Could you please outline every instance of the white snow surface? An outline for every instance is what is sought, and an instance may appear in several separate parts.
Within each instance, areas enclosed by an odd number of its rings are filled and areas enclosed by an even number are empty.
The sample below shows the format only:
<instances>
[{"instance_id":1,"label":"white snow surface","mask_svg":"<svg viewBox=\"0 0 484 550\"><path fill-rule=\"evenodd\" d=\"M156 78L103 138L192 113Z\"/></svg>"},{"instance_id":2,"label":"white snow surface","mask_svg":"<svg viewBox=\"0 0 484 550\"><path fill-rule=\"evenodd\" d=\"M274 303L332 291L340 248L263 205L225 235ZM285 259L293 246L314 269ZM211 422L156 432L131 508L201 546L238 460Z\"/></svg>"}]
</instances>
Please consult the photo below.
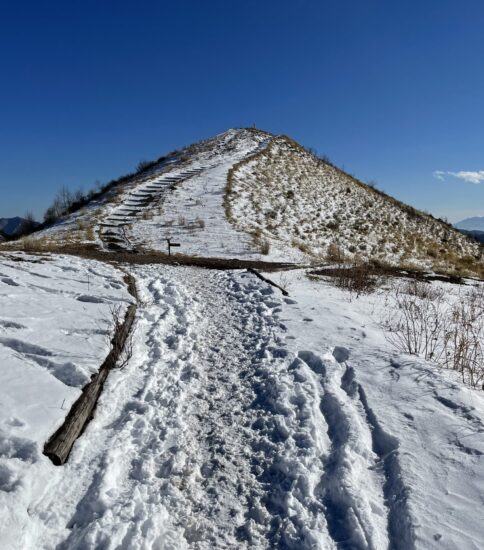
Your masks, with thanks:
<instances>
[{"instance_id":1,"label":"white snow surface","mask_svg":"<svg viewBox=\"0 0 484 550\"><path fill-rule=\"evenodd\" d=\"M0 492L2 549L152 549L265 548L310 549L480 549L484 538L483 506L484 482L484 398L481 392L469 389L422 360L393 352L377 323L385 306L378 295L349 301L344 293L325 282L308 280L302 271L267 276L284 282L291 294L286 298L276 289L245 272L225 272L168 266L141 266L134 269L140 297L132 357L126 366L110 374L93 420L77 442L66 466L54 467L28 439L29 445L1 444L2 471L17 467L18 483ZM11 439L23 437L21 425L3 423Z\"/></svg>"},{"instance_id":2,"label":"white snow surface","mask_svg":"<svg viewBox=\"0 0 484 550\"><path fill-rule=\"evenodd\" d=\"M155 177L135 190L139 192L155 184L162 184L157 201L157 208L152 208L148 216L140 216L127 232L129 240L135 245L165 251L167 247L165 239L170 238L181 245L178 251L184 254L201 256L230 257L249 257L256 258L260 255L249 234L237 230L226 218L223 205L228 173L234 164L256 153L270 142L267 136L242 130L230 130L220 136L211 147L191 156L183 167ZM163 186L163 182L188 171L201 171L192 176L180 179L172 189L168 186Z\"/></svg>"},{"instance_id":3,"label":"white snow surface","mask_svg":"<svg viewBox=\"0 0 484 550\"><path fill-rule=\"evenodd\" d=\"M107 265L65 256L35 256L18 254L0 254L0 515L7 529L7 538L0 538L2 548L11 543L9 529L17 525L18 515L26 512L19 504L30 498L31 484L45 459L40 455L44 443L62 422L70 407L80 394L82 388L101 365L108 352L113 321L109 309L119 306L122 314L131 298L122 279L123 273Z\"/></svg>"}]
</instances>

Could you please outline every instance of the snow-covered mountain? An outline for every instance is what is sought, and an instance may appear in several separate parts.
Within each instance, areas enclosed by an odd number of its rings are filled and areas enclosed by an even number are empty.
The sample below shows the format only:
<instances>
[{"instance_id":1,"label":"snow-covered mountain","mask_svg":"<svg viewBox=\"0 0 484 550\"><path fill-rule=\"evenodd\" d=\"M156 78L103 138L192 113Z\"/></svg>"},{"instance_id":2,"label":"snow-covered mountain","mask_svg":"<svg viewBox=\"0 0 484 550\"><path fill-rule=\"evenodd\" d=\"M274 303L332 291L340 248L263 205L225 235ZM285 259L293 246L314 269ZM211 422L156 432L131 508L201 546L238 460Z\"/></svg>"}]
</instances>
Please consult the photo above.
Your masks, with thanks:
<instances>
[{"instance_id":1,"label":"snow-covered mountain","mask_svg":"<svg viewBox=\"0 0 484 550\"><path fill-rule=\"evenodd\" d=\"M125 548L129 549L356 550L475 550L482 547L484 474L484 281L431 276L423 282L410 278L374 275L359 264L351 269L312 267L307 262L336 261L341 255L479 274L481 246L448 225L378 192L310 153L288 138L250 129L232 130L175 152L81 200L62 219L21 241L1 245L0 259L0 550ZM203 260L204 269L143 251L166 251L166 238L180 245L176 250L192 256L301 261L300 265ZM87 254L87 246L104 252ZM261 264L271 272L257 273ZM55 444L64 454L52 454ZM116 336L126 337L124 348Z\"/></svg>"},{"instance_id":2,"label":"snow-covered mountain","mask_svg":"<svg viewBox=\"0 0 484 550\"><path fill-rule=\"evenodd\" d=\"M482 250L479 245L446 223L400 202L363 183L327 162L316 157L289 138L253 129L234 129L176 152L107 190L104 195L35 236L50 246L89 243L105 249L137 249L166 251L168 238L180 244L178 252L199 256L262 258L270 260L320 261L329 255L365 258L402 265L472 273L477 274L481 268Z\"/></svg>"},{"instance_id":3,"label":"snow-covered mountain","mask_svg":"<svg viewBox=\"0 0 484 550\"><path fill-rule=\"evenodd\" d=\"M455 224L455 228L466 230L484 231L484 216L481 217L478 216L467 218Z\"/></svg>"},{"instance_id":4,"label":"snow-covered mountain","mask_svg":"<svg viewBox=\"0 0 484 550\"><path fill-rule=\"evenodd\" d=\"M92 420L74 445L67 463L57 467L42 452L45 442L59 426L105 358L116 322L113 311L124 312L133 299L126 288L123 271L111 265L72 256L0 252L0 533L1 550L75 549L298 550L478 550L484 539L481 498L484 493L484 391L463 385L459 371L439 369L431 362L394 348L381 322L397 312L391 296L409 300L416 287L398 278L372 295L356 297L303 269L267 274L289 290L290 298L246 270L221 271L168 265L120 265L135 278L139 299L131 349L121 367L110 371ZM468 287L439 282L423 283L422 296L434 296L431 307L441 308L440 295L458 304L482 294L474 281ZM425 299L414 303L425 308Z\"/></svg>"}]
</instances>

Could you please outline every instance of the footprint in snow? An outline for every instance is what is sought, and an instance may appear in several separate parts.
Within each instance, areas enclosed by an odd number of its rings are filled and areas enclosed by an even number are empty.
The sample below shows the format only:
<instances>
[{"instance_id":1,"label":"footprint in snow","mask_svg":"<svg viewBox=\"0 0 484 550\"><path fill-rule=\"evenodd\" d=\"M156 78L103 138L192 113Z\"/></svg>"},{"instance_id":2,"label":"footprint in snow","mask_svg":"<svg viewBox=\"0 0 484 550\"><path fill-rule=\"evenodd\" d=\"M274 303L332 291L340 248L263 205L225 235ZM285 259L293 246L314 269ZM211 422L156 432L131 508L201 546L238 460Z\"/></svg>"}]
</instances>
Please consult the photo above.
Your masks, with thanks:
<instances>
[{"instance_id":1,"label":"footprint in snow","mask_svg":"<svg viewBox=\"0 0 484 550\"><path fill-rule=\"evenodd\" d=\"M87 295L79 295L81 296L77 297L77 301L88 303L96 303L94 304L104 303L103 299L98 297Z\"/></svg>"},{"instance_id":2,"label":"footprint in snow","mask_svg":"<svg viewBox=\"0 0 484 550\"><path fill-rule=\"evenodd\" d=\"M27 327L19 323L14 322L12 321L0 320L0 327L20 330L21 329L26 329Z\"/></svg>"},{"instance_id":3,"label":"footprint in snow","mask_svg":"<svg viewBox=\"0 0 484 550\"><path fill-rule=\"evenodd\" d=\"M344 347L337 346L333 349L332 354L334 358L338 363L342 363L346 362L349 358L350 354L348 349Z\"/></svg>"},{"instance_id":4,"label":"footprint in snow","mask_svg":"<svg viewBox=\"0 0 484 550\"><path fill-rule=\"evenodd\" d=\"M19 283L17 283L12 279L8 277L5 277L1 279L2 282L10 286L20 286Z\"/></svg>"},{"instance_id":5,"label":"footprint in snow","mask_svg":"<svg viewBox=\"0 0 484 550\"><path fill-rule=\"evenodd\" d=\"M0 490L7 493L12 492L15 490L19 483L18 477L12 468L7 464L0 464Z\"/></svg>"}]
</instances>

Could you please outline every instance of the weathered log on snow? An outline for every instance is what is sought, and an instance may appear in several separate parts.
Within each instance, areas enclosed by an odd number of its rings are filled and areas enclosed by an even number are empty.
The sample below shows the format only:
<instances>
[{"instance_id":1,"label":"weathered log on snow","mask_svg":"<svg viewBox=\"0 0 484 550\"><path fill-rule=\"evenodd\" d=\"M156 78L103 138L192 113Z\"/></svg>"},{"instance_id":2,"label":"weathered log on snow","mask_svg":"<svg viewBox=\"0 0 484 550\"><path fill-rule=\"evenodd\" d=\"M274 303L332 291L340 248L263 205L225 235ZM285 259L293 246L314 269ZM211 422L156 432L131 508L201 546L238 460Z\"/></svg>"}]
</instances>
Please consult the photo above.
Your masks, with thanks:
<instances>
[{"instance_id":1,"label":"weathered log on snow","mask_svg":"<svg viewBox=\"0 0 484 550\"><path fill-rule=\"evenodd\" d=\"M288 296L289 295L287 291L279 285L273 281L265 277L259 272L256 269L248 267L248 271L250 272L257 276L258 278L267 283L279 289L284 296Z\"/></svg>"},{"instance_id":2,"label":"weathered log on snow","mask_svg":"<svg viewBox=\"0 0 484 550\"><path fill-rule=\"evenodd\" d=\"M133 324L137 307L135 303L129 306L123 323L118 326L112 341L112 348L99 370L92 379L83 389L83 393L73 405L63 424L50 438L44 446L44 454L50 458L55 465L61 465L65 463L76 440L82 433L92 417L97 402L103 388L104 383L111 369L115 367L122 353ZM128 289L133 296L137 298L135 282L133 277L126 275L125 280L128 285Z\"/></svg>"}]
</instances>

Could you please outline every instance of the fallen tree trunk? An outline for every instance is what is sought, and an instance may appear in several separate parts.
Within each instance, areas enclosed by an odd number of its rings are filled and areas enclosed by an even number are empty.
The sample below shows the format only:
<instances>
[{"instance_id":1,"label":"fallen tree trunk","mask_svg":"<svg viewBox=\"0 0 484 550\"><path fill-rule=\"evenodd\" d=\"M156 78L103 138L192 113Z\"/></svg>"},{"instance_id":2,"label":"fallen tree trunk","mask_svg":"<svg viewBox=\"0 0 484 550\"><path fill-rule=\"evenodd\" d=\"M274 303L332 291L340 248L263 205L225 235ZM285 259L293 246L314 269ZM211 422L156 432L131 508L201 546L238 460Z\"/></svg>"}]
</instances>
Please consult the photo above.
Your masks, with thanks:
<instances>
[{"instance_id":1,"label":"fallen tree trunk","mask_svg":"<svg viewBox=\"0 0 484 550\"><path fill-rule=\"evenodd\" d=\"M289 295L287 291L279 285L273 281L266 277L265 277L259 272L255 269L250 267L247 270L257 276L259 279L279 289L284 296L288 296Z\"/></svg>"},{"instance_id":2,"label":"fallen tree trunk","mask_svg":"<svg viewBox=\"0 0 484 550\"><path fill-rule=\"evenodd\" d=\"M122 353L133 324L137 308L137 304L131 304L128 308L123 323L119 325L111 341L112 345L111 350L99 370L88 384L83 388L83 392L74 404L67 415L63 424L49 439L44 447L44 454L49 457L55 465L61 465L65 463L76 440L80 436L91 419L96 405L110 370L115 367ZM130 293L137 299L136 287L134 278L128 274L124 277Z\"/></svg>"}]
</instances>

